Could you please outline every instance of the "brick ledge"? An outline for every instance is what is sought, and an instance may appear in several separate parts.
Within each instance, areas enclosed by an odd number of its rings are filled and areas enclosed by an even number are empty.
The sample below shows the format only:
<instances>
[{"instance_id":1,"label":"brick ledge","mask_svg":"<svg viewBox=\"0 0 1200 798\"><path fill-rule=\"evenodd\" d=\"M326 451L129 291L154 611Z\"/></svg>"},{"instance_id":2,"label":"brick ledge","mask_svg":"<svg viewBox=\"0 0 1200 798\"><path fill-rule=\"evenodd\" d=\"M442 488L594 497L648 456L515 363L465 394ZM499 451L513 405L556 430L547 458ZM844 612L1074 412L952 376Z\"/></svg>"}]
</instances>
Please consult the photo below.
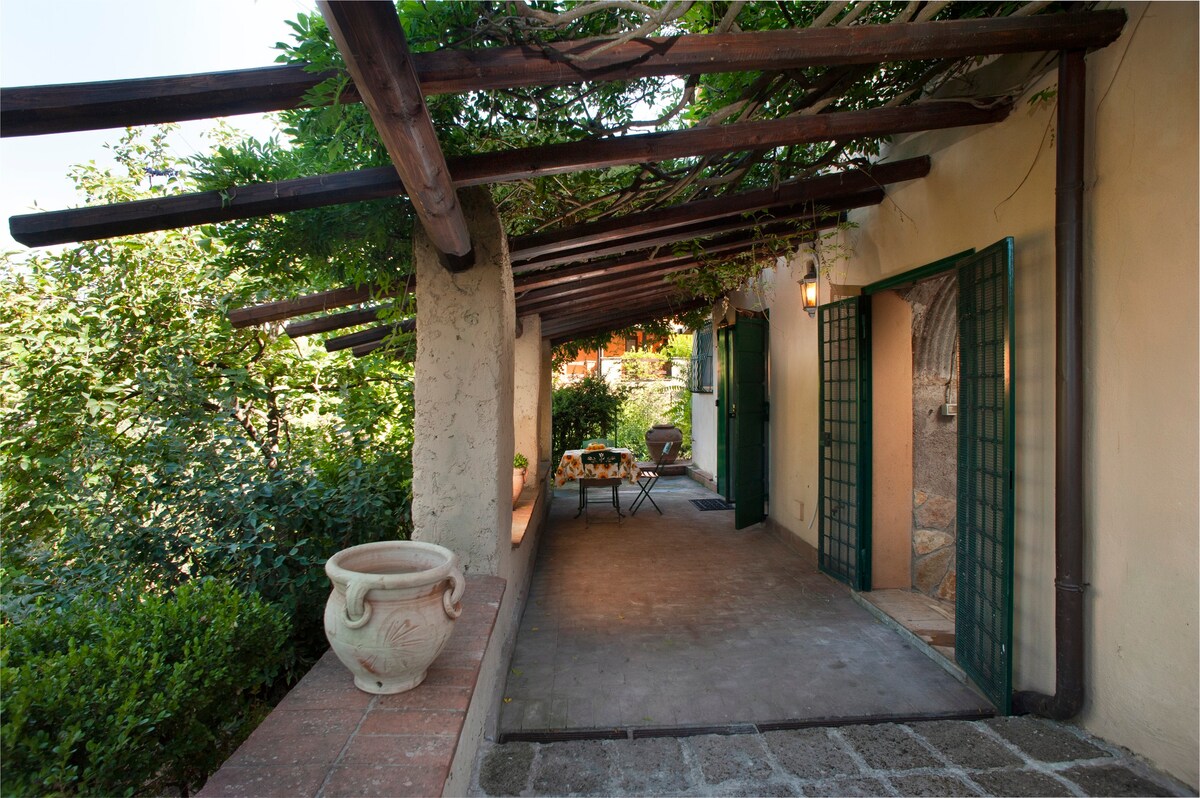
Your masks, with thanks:
<instances>
[{"instance_id":1,"label":"brick ledge","mask_svg":"<svg viewBox=\"0 0 1200 798\"><path fill-rule=\"evenodd\" d=\"M424 683L413 691L389 696L373 696L355 689L350 673L329 650L201 789L198 797L283 795L328 798L345 795L442 796L481 674L481 666L493 633L507 582L500 577L468 575L463 610L447 647L431 667Z\"/></svg>"}]
</instances>

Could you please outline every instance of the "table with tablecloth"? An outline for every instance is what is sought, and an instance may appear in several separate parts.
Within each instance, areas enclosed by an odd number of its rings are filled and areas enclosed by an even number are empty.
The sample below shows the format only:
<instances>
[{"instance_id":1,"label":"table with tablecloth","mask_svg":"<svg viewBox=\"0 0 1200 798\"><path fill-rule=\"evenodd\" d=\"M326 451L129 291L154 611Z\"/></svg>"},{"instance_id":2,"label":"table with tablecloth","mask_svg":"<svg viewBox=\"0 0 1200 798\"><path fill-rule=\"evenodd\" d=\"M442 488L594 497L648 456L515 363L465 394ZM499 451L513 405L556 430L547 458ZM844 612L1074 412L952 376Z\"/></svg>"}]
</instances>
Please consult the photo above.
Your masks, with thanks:
<instances>
[{"instance_id":1,"label":"table with tablecloth","mask_svg":"<svg viewBox=\"0 0 1200 798\"><path fill-rule=\"evenodd\" d=\"M566 450L555 473L555 485L561 487L568 482L583 478L596 479L621 478L632 484L637 484L639 473L636 457L629 449L619 448L611 448L607 450L621 455L620 463L615 465L591 464L584 466L581 457L587 449Z\"/></svg>"}]
</instances>

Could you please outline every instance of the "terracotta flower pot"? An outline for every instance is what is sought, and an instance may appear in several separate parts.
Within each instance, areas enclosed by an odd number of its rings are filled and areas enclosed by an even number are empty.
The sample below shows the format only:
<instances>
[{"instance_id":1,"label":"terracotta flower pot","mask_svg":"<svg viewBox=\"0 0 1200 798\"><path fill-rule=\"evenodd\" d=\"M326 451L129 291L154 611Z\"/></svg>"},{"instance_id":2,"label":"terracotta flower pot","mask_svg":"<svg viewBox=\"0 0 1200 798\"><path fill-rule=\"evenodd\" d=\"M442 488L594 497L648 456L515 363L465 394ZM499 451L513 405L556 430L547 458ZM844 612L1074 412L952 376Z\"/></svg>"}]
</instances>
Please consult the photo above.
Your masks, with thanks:
<instances>
[{"instance_id":1,"label":"terracotta flower pot","mask_svg":"<svg viewBox=\"0 0 1200 798\"><path fill-rule=\"evenodd\" d=\"M525 483L526 473L526 469L521 469L513 468L512 502L514 509L517 504Z\"/></svg>"},{"instance_id":2,"label":"terracotta flower pot","mask_svg":"<svg viewBox=\"0 0 1200 798\"><path fill-rule=\"evenodd\" d=\"M353 674L356 687L365 692L379 694L401 693L418 686L452 634L455 619L459 616L465 584L456 554L439 545L412 541L385 541L356 546L337 552L324 566L333 586L324 614L325 631L334 653Z\"/></svg>"},{"instance_id":3,"label":"terracotta flower pot","mask_svg":"<svg viewBox=\"0 0 1200 798\"><path fill-rule=\"evenodd\" d=\"M645 434L646 442L651 460L657 462L664 446L669 441L673 445L663 460L664 464L674 463L677 458L683 438L682 432L672 424L656 424Z\"/></svg>"}]
</instances>

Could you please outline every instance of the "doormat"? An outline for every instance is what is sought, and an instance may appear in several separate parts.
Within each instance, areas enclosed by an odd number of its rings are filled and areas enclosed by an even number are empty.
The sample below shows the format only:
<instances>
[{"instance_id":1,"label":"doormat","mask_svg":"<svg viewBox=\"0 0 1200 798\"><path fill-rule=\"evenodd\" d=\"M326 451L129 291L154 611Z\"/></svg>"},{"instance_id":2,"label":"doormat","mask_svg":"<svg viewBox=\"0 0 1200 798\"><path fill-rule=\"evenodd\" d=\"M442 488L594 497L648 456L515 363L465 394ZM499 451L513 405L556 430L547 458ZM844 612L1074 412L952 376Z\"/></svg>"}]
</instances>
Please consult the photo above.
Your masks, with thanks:
<instances>
[{"instance_id":1,"label":"doormat","mask_svg":"<svg viewBox=\"0 0 1200 798\"><path fill-rule=\"evenodd\" d=\"M722 499L692 499L689 501L701 511L726 510L730 510L734 508L734 504L727 502Z\"/></svg>"}]
</instances>

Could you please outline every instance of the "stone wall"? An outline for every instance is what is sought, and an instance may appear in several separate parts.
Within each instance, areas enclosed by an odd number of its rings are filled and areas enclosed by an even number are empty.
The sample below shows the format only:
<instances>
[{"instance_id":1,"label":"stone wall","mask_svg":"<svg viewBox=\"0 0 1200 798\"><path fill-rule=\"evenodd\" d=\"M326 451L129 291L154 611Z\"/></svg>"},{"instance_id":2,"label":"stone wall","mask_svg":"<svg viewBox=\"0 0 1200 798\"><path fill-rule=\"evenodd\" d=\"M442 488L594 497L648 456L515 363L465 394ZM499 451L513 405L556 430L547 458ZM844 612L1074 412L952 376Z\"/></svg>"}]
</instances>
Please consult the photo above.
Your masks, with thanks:
<instances>
[{"instance_id":1,"label":"stone wall","mask_svg":"<svg viewBox=\"0 0 1200 798\"><path fill-rule=\"evenodd\" d=\"M915 590L941 600L954 601L956 585L955 534L956 530L957 434L956 417L941 414L949 385L952 399L957 396L957 365L955 357L957 346L957 281L952 272L923 282L901 292L912 308L913 361L913 486L912 585Z\"/></svg>"}]
</instances>

